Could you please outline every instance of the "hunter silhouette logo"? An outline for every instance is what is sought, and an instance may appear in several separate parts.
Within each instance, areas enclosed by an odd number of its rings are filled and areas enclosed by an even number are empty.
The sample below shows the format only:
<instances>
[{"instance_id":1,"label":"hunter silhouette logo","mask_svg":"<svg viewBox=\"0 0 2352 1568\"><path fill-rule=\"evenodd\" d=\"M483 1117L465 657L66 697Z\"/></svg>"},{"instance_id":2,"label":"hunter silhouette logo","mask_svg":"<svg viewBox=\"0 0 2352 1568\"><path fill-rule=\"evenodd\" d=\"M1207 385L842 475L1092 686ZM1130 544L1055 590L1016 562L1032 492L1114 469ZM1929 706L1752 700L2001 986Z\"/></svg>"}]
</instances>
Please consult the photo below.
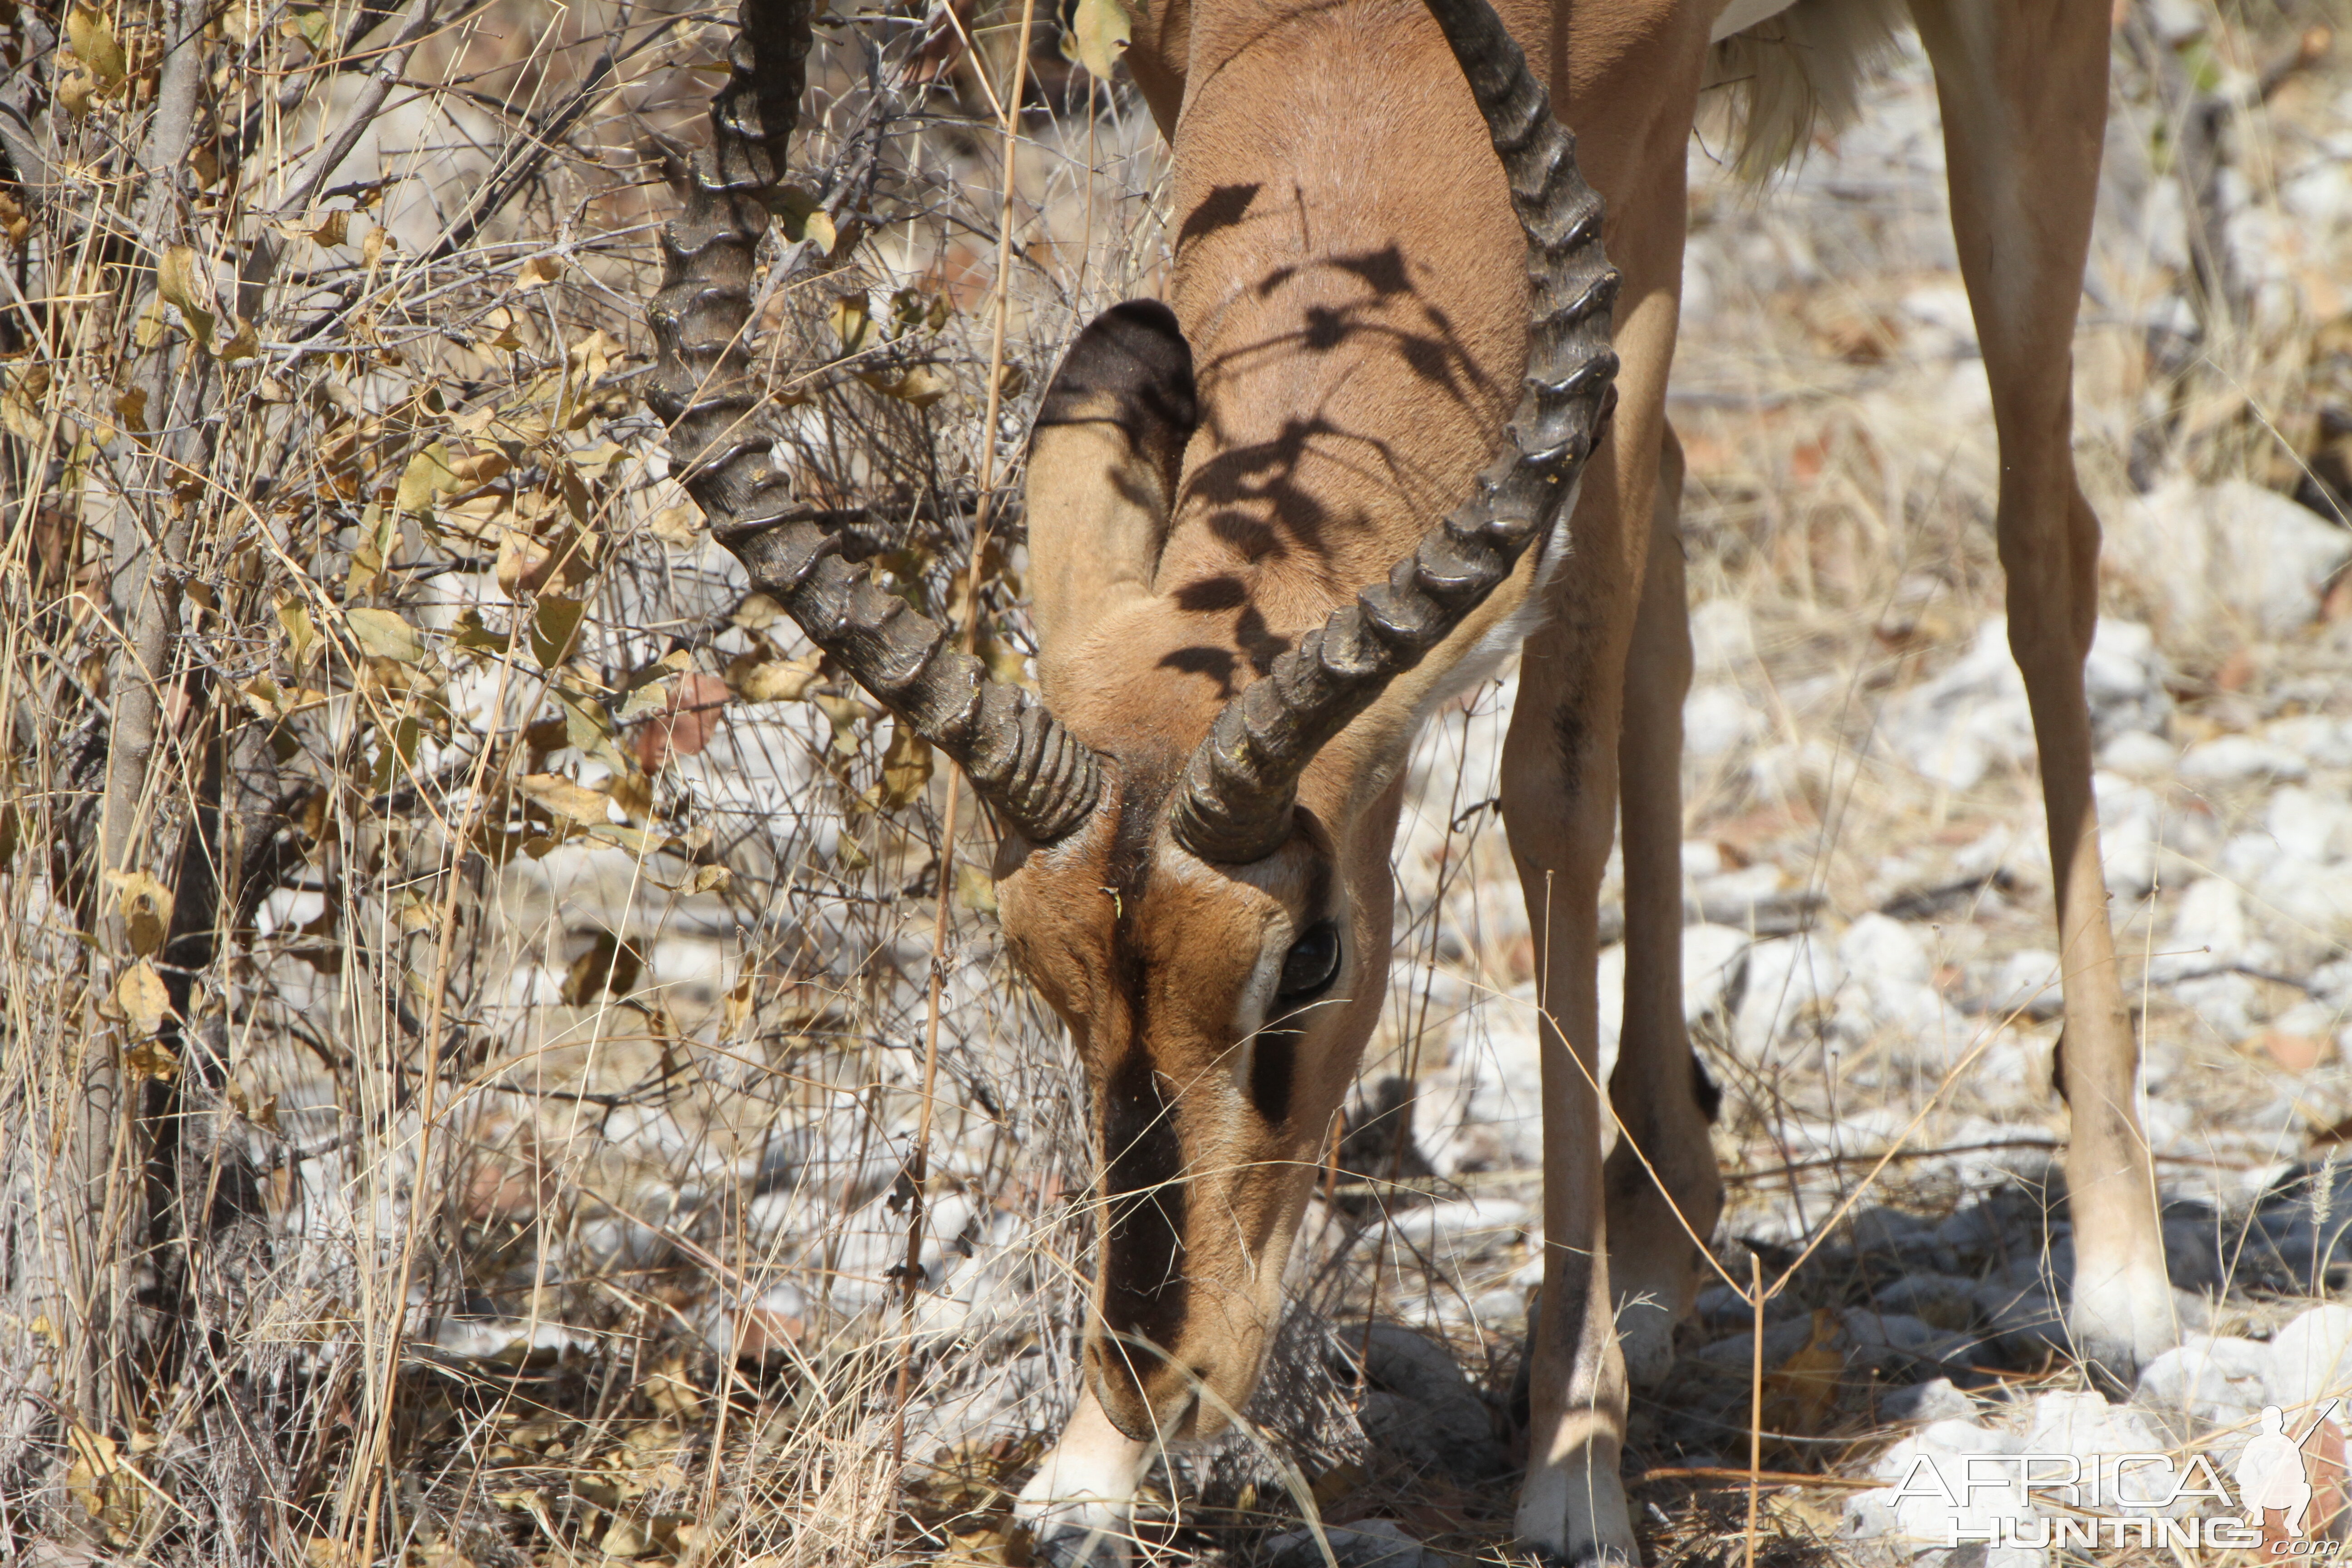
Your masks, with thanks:
<instances>
[{"instance_id":1,"label":"hunter silhouette logo","mask_svg":"<svg viewBox=\"0 0 2352 1568\"><path fill-rule=\"evenodd\" d=\"M2307 1518L2314 1498L2311 1459L2305 1448L2321 1433L2340 1402L2330 1399L2298 1438L2286 1433L2284 1413L2278 1405L2265 1405L2261 1412L2259 1431L2248 1442L2233 1469L2247 1525L2260 1531L2275 1552L2281 1546L2307 1542ZM2337 1492L2342 1468L2339 1438L2336 1453L2319 1455L2333 1493ZM2340 1496L2330 1495L2321 1525L2329 1524L2341 1504ZM2274 1528L2268 1515L2274 1510L2284 1515Z\"/></svg>"},{"instance_id":2,"label":"hunter silhouette logo","mask_svg":"<svg viewBox=\"0 0 2352 1568\"><path fill-rule=\"evenodd\" d=\"M2284 1528L2289 1536L2300 1539L2312 1492L2301 1441L2286 1436L2282 1410L2276 1405L2265 1405L2261 1414L2261 1431L2249 1441L2234 1469L2248 1525L2260 1529L2266 1523L2266 1511L2273 1509L2284 1510Z\"/></svg>"}]
</instances>

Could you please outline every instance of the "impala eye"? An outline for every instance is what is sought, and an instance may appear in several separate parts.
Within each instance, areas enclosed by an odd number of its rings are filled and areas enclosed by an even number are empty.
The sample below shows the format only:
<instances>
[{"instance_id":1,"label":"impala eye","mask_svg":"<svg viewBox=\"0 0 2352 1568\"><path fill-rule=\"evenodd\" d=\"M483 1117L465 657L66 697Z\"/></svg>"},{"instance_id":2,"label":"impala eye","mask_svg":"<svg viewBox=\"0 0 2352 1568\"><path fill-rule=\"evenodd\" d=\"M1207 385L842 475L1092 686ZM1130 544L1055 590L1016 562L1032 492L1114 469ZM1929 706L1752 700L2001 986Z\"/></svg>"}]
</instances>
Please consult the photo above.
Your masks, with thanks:
<instances>
[{"instance_id":1,"label":"impala eye","mask_svg":"<svg viewBox=\"0 0 2352 1568\"><path fill-rule=\"evenodd\" d=\"M1338 973L1342 953L1337 923L1327 920L1313 925L1294 942L1286 952L1278 984L1275 1012L1278 1015L1317 998L1330 986Z\"/></svg>"}]
</instances>

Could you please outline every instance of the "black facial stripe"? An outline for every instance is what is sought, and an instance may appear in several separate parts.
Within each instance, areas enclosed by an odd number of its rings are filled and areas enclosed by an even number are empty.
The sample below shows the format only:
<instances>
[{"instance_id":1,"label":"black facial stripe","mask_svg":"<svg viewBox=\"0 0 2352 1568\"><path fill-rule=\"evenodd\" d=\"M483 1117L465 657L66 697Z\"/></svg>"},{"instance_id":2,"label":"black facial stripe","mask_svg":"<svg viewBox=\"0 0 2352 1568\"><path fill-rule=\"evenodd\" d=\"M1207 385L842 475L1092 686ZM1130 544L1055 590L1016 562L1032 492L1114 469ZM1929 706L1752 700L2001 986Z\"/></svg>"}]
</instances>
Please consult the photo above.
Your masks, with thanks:
<instances>
[{"instance_id":1,"label":"black facial stripe","mask_svg":"<svg viewBox=\"0 0 2352 1568\"><path fill-rule=\"evenodd\" d=\"M1180 1180L1182 1161L1172 1114L1160 1093L1158 1078L1140 1043L1145 1004L1139 984L1130 994L1138 1029L1137 1041L1108 1082L1102 1111L1107 1160L1106 1183L1109 1201L1103 1243L1103 1312L1106 1328L1114 1334L1137 1335L1160 1345L1171 1344L1185 1318L1189 1290L1181 1268L1187 1194Z\"/></svg>"},{"instance_id":2,"label":"black facial stripe","mask_svg":"<svg viewBox=\"0 0 2352 1568\"><path fill-rule=\"evenodd\" d=\"M1253 1105L1268 1124L1279 1127L1287 1118L1296 1072L1297 1047L1301 1037L1300 1030L1290 1027L1271 1027L1261 1030L1253 1042L1249 1089Z\"/></svg>"}]
</instances>

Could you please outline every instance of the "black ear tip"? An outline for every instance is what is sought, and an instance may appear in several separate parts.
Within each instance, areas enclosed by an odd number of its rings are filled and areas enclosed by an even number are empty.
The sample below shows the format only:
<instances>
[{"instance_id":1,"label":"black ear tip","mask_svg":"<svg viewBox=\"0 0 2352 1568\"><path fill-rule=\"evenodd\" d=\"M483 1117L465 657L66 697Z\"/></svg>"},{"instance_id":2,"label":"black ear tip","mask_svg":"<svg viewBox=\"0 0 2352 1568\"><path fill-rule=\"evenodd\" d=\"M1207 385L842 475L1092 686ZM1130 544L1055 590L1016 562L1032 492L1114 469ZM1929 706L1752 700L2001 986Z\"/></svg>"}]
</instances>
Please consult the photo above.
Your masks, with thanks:
<instances>
[{"instance_id":1,"label":"black ear tip","mask_svg":"<svg viewBox=\"0 0 2352 1568\"><path fill-rule=\"evenodd\" d=\"M1097 319L1097 326L1112 325L1131 328L1181 341L1181 328L1172 309L1162 300L1150 298L1139 298L1123 301L1111 307Z\"/></svg>"}]
</instances>

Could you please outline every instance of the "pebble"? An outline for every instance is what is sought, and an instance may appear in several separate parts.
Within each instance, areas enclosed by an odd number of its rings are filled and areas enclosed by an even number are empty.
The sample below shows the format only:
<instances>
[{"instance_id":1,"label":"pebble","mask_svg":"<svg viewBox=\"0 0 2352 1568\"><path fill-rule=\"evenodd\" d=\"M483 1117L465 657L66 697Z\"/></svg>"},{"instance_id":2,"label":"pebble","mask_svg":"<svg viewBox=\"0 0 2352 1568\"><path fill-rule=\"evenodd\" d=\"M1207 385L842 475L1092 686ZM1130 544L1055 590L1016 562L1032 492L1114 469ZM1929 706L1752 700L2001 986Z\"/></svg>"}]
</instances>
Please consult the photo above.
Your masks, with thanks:
<instances>
[{"instance_id":1,"label":"pebble","mask_svg":"<svg viewBox=\"0 0 2352 1568\"><path fill-rule=\"evenodd\" d=\"M1319 1542L1315 1530L1304 1528L1274 1535L1262 1547L1265 1568L1328 1568L1324 1553L1326 1545L1337 1568L1452 1568L1452 1560L1421 1543L1392 1521L1367 1520L1347 1526L1325 1526Z\"/></svg>"},{"instance_id":2,"label":"pebble","mask_svg":"<svg viewBox=\"0 0 2352 1568\"><path fill-rule=\"evenodd\" d=\"M2113 540L2105 557L2168 611L2163 629L2170 639L2222 641L2249 633L2275 640L2290 635L2313 619L2328 576L2352 554L2352 536L2288 498L2240 479L2207 484L2175 479L2109 512Z\"/></svg>"},{"instance_id":3,"label":"pebble","mask_svg":"<svg viewBox=\"0 0 2352 1568\"><path fill-rule=\"evenodd\" d=\"M1723 682L1696 685L1685 700L1683 715L1685 755L1690 760L1707 761L1721 758L1766 733L1767 721L1748 701L1737 687Z\"/></svg>"},{"instance_id":4,"label":"pebble","mask_svg":"<svg viewBox=\"0 0 2352 1568\"><path fill-rule=\"evenodd\" d=\"M2181 756L2178 768L2179 778L2187 783L2212 786L2231 786L2270 780L2298 781L2307 776L2308 765L2303 756L2281 745L2248 735L2225 735L2193 745Z\"/></svg>"}]
</instances>

